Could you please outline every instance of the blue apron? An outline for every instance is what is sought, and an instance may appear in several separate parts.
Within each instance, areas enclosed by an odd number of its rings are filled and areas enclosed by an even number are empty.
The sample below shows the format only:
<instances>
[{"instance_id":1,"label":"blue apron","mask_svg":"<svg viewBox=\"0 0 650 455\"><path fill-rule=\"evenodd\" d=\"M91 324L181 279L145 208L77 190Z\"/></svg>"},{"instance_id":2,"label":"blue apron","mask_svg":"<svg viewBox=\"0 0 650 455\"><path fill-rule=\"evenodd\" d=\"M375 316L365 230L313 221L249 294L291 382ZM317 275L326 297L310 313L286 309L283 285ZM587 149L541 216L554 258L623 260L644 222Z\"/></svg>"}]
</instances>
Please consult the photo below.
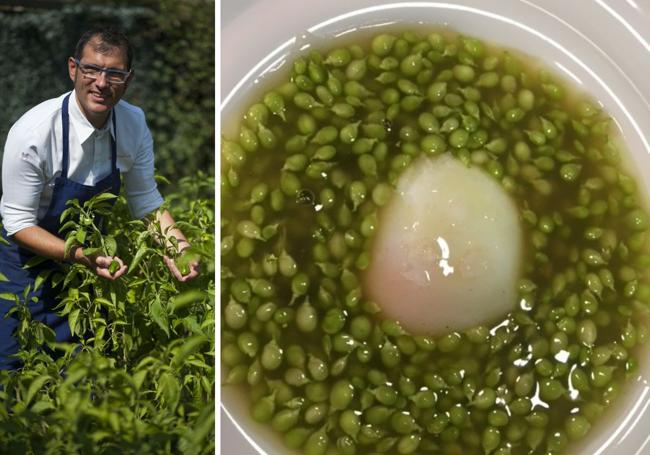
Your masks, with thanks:
<instances>
[{"instance_id":1,"label":"blue apron","mask_svg":"<svg viewBox=\"0 0 650 455\"><path fill-rule=\"evenodd\" d=\"M56 178L51 201L46 213L37 225L60 238L60 215L67 207L67 201L77 198L81 204L101 192L109 192L118 195L120 190L120 175L116 165L117 155L115 139L111 138L111 173L93 186L84 185L68 179L69 153L69 120L68 105L70 93L64 99L62 105L63 154L61 175ZM20 247L11 240L3 227L1 235L11 244L0 246L0 271L8 278L9 282L0 282L0 293L12 293L22 299L24 290L29 284L33 288L37 276L42 272L48 270L60 270L60 265L56 261L47 260L34 267L23 270L23 266L36 255L28 250ZM57 303L56 297L62 288L54 289L49 278L35 291L31 291L28 297L29 307L33 320L41 321L55 331L57 342L73 341L66 317L58 316L54 310ZM4 317L15 303L0 298L0 369L15 369L20 367L20 361L10 356L19 352L19 345L14 333L20 322L15 315ZM116 137L116 127L115 110L113 109L113 128ZM37 297L38 302L31 302L31 296Z\"/></svg>"}]
</instances>

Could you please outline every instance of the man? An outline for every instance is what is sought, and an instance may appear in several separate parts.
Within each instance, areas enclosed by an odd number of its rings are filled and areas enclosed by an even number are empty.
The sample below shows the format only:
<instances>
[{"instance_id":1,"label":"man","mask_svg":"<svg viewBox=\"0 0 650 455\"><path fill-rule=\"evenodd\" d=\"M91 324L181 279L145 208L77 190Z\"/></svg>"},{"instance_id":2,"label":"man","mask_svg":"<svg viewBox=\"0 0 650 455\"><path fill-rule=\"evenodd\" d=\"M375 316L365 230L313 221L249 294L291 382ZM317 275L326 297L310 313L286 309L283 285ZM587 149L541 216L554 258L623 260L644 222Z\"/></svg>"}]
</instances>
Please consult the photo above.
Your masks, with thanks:
<instances>
[{"instance_id":1,"label":"man","mask_svg":"<svg viewBox=\"0 0 650 455\"><path fill-rule=\"evenodd\" d=\"M179 252L190 246L181 231L173 226L175 222L169 212L158 210L163 201L154 178L153 141L142 110L124 101L120 101L133 78L133 50L125 35L112 27L99 27L84 33L77 44L74 57L68 59L69 75L74 84L74 91L44 102L25 113L11 128L5 146L2 167L3 196L0 202L0 213L3 223L3 237L10 245L0 245L0 271L10 281L0 282L0 293L8 292L20 296L26 287L34 284L37 275L44 267L57 268L57 261L69 261L83 264L105 279L115 280L125 273L127 266L119 257L111 257L100 254L85 255L83 247L75 247L65 256L65 241L59 236L60 216L69 200L76 198L82 203L97 194L107 191L118 195L123 182L130 213L136 219L154 212L163 232L167 232L167 245L174 245L168 239L175 236ZM29 305L32 318L44 322L55 331L57 341L68 341L71 337L67 321L54 313L55 292L43 285L35 293L39 303ZM10 356L19 350L13 334L18 322L15 318L4 318L13 303L0 299L0 370L19 366ZM198 276L198 263L191 261L189 273L182 275L172 259L166 257L164 262L178 281L186 281ZM35 255L50 259L40 267L24 269L24 264ZM114 261L120 264L116 272L110 273L109 266Z\"/></svg>"}]
</instances>

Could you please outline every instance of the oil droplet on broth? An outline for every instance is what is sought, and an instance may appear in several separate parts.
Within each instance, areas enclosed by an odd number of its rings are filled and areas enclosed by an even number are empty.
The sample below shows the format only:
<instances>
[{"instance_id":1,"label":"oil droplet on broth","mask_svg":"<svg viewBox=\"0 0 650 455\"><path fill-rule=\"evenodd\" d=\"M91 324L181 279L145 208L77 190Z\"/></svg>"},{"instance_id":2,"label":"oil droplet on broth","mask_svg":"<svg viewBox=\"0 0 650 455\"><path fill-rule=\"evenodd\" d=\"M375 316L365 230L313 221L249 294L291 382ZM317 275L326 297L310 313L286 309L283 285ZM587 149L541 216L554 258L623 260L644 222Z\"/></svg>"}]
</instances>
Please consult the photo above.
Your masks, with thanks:
<instances>
[{"instance_id":1,"label":"oil droplet on broth","mask_svg":"<svg viewBox=\"0 0 650 455\"><path fill-rule=\"evenodd\" d=\"M520 273L522 236L515 203L496 181L479 168L468 168L450 155L435 158L421 157L400 176L393 198L380 214L378 231L373 244L370 265L364 277L365 292L380 306L384 317L400 321L404 327L414 333L440 334L491 322L514 309L516 304L516 282Z\"/></svg>"}]
</instances>

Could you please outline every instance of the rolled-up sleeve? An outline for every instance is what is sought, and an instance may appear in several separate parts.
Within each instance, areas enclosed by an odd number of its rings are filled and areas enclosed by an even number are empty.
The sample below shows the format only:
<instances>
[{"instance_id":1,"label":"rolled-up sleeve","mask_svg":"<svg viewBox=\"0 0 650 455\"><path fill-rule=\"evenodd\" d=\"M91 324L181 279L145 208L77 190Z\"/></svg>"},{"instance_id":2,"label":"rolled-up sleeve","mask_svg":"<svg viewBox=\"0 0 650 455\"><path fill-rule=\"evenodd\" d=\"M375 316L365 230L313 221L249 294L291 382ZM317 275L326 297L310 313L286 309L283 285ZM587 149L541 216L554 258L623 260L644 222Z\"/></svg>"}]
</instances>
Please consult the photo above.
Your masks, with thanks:
<instances>
[{"instance_id":1,"label":"rolled-up sleeve","mask_svg":"<svg viewBox=\"0 0 650 455\"><path fill-rule=\"evenodd\" d=\"M45 181L41 157L33 139L27 135L12 130L8 135L4 150L2 166L2 204L0 210L4 227L10 236L21 230L38 224L38 213L40 200Z\"/></svg>"},{"instance_id":2,"label":"rolled-up sleeve","mask_svg":"<svg viewBox=\"0 0 650 455\"><path fill-rule=\"evenodd\" d=\"M133 165L128 171L123 173L125 186L125 192L129 208L132 216L136 219L141 218L160 207L163 203L163 199L157 188L157 186L154 176L154 164L153 139L149 129L143 121L142 134L140 144L135 153Z\"/></svg>"}]
</instances>

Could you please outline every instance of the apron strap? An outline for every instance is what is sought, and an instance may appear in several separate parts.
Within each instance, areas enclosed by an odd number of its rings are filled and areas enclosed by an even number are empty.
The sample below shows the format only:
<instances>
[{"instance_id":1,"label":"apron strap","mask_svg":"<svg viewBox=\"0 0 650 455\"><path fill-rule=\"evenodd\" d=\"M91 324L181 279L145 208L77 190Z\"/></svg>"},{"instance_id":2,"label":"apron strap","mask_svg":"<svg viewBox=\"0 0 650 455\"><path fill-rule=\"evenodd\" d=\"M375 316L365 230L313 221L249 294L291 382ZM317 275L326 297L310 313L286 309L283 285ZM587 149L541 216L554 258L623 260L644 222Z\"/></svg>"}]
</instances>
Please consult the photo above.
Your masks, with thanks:
<instances>
[{"instance_id":1,"label":"apron strap","mask_svg":"<svg viewBox=\"0 0 650 455\"><path fill-rule=\"evenodd\" d=\"M62 110L62 128L63 136L62 140L63 150L62 166L61 175L63 178L67 178L69 163L69 117L68 106L70 94L69 94L63 99Z\"/></svg>"},{"instance_id":2,"label":"apron strap","mask_svg":"<svg viewBox=\"0 0 650 455\"><path fill-rule=\"evenodd\" d=\"M111 109L113 129L113 134L114 138L111 136L111 169L113 173L117 171L116 160L117 162L117 148L116 144L117 138L116 117L115 106Z\"/></svg>"},{"instance_id":3,"label":"apron strap","mask_svg":"<svg viewBox=\"0 0 650 455\"><path fill-rule=\"evenodd\" d=\"M61 177L68 178L69 156L69 114L68 110L69 100L71 93L64 98L62 106L62 119L63 151ZM113 172L117 171L117 167L116 163L117 159L117 150L116 141L117 135L115 110L113 107L112 112L113 134L115 138L111 137L111 171Z\"/></svg>"}]
</instances>

